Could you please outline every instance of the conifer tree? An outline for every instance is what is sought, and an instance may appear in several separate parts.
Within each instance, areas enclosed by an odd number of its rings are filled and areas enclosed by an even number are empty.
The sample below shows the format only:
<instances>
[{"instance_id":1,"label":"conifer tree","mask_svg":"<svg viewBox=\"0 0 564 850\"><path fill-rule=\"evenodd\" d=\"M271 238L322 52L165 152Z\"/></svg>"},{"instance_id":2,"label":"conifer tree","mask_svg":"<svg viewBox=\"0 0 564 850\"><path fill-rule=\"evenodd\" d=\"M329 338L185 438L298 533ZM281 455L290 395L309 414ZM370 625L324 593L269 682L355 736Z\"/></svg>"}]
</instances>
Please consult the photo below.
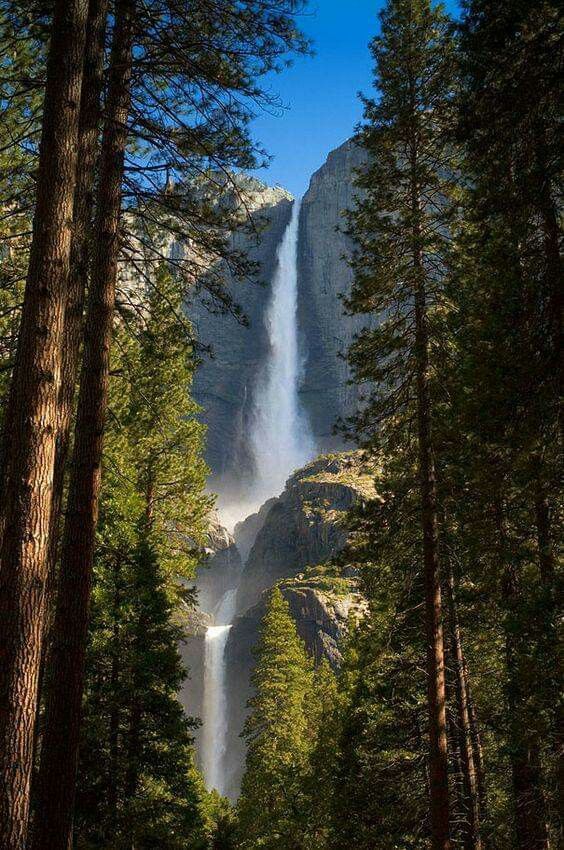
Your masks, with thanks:
<instances>
[{"instance_id":1,"label":"conifer tree","mask_svg":"<svg viewBox=\"0 0 564 850\"><path fill-rule=\"evenodd\" d=\"M554 282L562 276L562 232L557 211L563 160L558 138L560 92L558 63L553 62L562 41L562 12L557 4L476 2L466 4L461 30L461 62L463 89L460 106L460 135L468 150L465 165L472 182L466 198L467 224L460 240L458 287L460 308L456 329L461 348L455 367L465 390L458 389L463 430L472 435L474 450L467 458L467 469L481 502L488 504L493 518L488 536L493 573L497 575L500 616L505 624L506 685L515 810L515 842L520 848L549 847L551 837L546 825L558 821L557 806L547 811L547 803L562 797L561 761L562 721L555 625L554 542L558 537L559 459L561 440L562 288ZM553 783L560 786L553 795Z\"/></svg>"},{"instance_id":2,"label":"conifer tree","mask_svg":"<svg viewBox=\"0 0 564 850\"><path fill-rule=\"evenodd\" d=\"M85 338L61 560L54 632L55 643L68 649L61 653L60 686L51 692L45 715L45 728L41 759L41 781L46 788L52 776L59 777L35 833L38 848L48 840L68 841L71 828L91 580L101 482L102 456L108 404L108 385L120 247L122 243L122 212L130 122L134 114L143 128L139 135L161 152L175 150L174 168L165 154L166 166L152 165L162 179L156 196L167 198L169 172L199 171L204 176L213 162L215 169L252 164L247 128L250 112L244 98L261 101L261 89L256 82L262 75L279 67L283 57L294 49L304 49L305 43L293 21L302 4L293 0L279 0L273 4L252 4L252 15L247 3L224 6L204 2L196 7L167 1L139 5L133 0L116 0L114 5L112 43L100 157L93 242L92 270L85 324ZM208 195L217 184L212 177L198 194L187 192L190 209L206 210L209 228L198 223L195 256L210 268L226 246L226 216L214 211ZM179 216L182 208L177 204L171 212ZM195 28L201 37L194 39Z\"/></svg>"},{"instance_id":3,"label":"conifer tree","mask_svg":"<svg viewBox=\"0 0 564 850\"><path fill-rule=\"evenodd\" d=\"M356 423L357 436L365 443L376 442L388 449L414 441L417 448L416 472L419 482L424 593L426 607L430 797L432 844L434 850L450 848L449 800L444 647L442 619L436 467L433 421L436 398L432 392L433 364L440 351L435 315L444 307L443 282L446 272L445 258L447 205L452 183L450 153L442 132L452 92L453 46L448 34L448 21L441 10L426 0L391 0L381 14L381 34L371 43L376 65L377 101L367 101L360 141L368 153L368 163L358 176L358 186L366 192L350 216L350 231L357 245L352 261L355 279L347 306L350 312L373 314L379 324L361 333L350 349L349 358L356 380L376 386Z\"/></svg>"},{"instance_id":4,"label":"conifer tree","mask_svg":"<svg viewBox=\"0 0 564 850\"><path fill-rule=\"evenodd\" d=\"M244 734L248 747L246 766L238 808L239 847L244 848L264 847L271 848L302 847L305 833L305 779L311 747L309 699L312 699L314 686L313 665L298 635L287 604L279 589L275 588L271 594L261 628L261 635L256 651L257 665L252 675L252 682L255 692L249 703L250 713L245 725Z\"/></svg>"},{"instance_id":5,"label":"conifer tree","mask_svg":"<svg viewBox=\"0 0 564 850\"><path fill-rule=\"evenodd\" d=\"M204 427L195 418L197 409L189 397L194 360L190 326L178 322L177 312L181 302L181 285L164 266L158 273L158 288L147 294L147 305L141 317L130 311L117 329L110 387L110 420L104 457L105 475L94 575L94 608L90 631L75 833L78 846L105 846L113 839L117 846L151 846L157 841L167 847L201 846L210 830L203 782L195 769L191 733L195 721L185 717L176 695L185 674L178 651L187 596L180 578L193 576L204 537L210 503L203 493L206 471L202 458Z\"/></svg>"}]
</instances>

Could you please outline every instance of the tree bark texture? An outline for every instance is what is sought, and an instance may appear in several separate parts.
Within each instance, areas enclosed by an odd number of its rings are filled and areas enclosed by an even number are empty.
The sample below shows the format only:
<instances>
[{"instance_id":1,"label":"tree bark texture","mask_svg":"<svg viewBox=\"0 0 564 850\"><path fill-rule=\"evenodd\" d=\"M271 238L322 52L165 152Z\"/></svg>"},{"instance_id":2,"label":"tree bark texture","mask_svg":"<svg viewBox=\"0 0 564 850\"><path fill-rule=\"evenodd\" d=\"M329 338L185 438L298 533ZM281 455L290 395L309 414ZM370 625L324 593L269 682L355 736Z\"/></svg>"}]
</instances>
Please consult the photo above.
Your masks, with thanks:
<instances>
[{"instance_id":1,"label":"tree bark texture","mask_svg":"<svg viewBox=\"0 0 564 850\"><path fill-rule=\"evenodd\" d=\"M57 687L50 690L46 706L39 779L40 789L49 789L48 795L41 792L48 803L41 807L34 836L34 850L66 850L71 834L75 789L93 558L101 478L102 450L108 399L109 363L114 317L124 161L130 100L134 0L116 0L114 26L96 213L93 262L86 320L84 350L62 551L53 638L52 663L57 672Z\"/></svg>"},{"instance_id":2,"label":"tree bark texture","mask_svg":"<svg viewBox=\"0 0 564 850\"><path fill-rule=\"evenodd\" d=\"M431 401L429 383L429 367L427 315L424 262L421 241L421 209L420 192L417 183L417 143L413 140L410 166L411 170L412 256L414 287L415 335L415 361L417 396L417 419L421 515L423 542L425 601L425 618L427 638L427 662L430 784L430 813L433 850L451 850L448 771L448 753L445 666L445 657L442 618L442 606L438 544L437 497L436 475L431 432Z\"/></svg>"},{"instance_id":3,"label":"tree bark texture","mask_svg":"<svg viewBox=\"0 0 564 850\"><path fill-rule=\"evenodd\" d=\"M463 774L463 781L468 823L465 831L464 844L466 850L482 850L483 846L480 831L480 800L477 773L472 742L472 732L468 699L469 685L467 679L467 671L462 646L456 599L455 581L452 566L449 565L447 584L452 653L455 669L455 677L458 723L458 735Z\"/></svg>"},{"instance_id":4,"label":"tree bark texture","mask_svg":"<svg viewBox=\"0 0 564 850\"><path fill-rule=\"evenodd\" d=\"M52 605L55 586L60 523L66 466L69 446L83 326L84 298L88 274L88 243L93 207L93 188L96 168L101 114L101 97L104 69L104 44L107 16L108 0L90 0L88 13L79 127L78 158L79 166L76 179L69 279L67 287L62 344L61 381L58 394L57 427L47 566L45 610L45 632L43 641L38 693L38 716L42 697L53 616ZM38 734L36 729L36 747Z\"/></svg>"},{"instance_id":5,"label":"tree bark texture","mask_svg":"<svg viewBox=\"0 0 564 850\"><path fill-rule=\"evenodd\" d=\"M88 0L60 0L55 4L48 63L33 232L16 359L5 418L0 514L1 545L0 562L0 844L4 850L23 850L26 842L38 681L41 652L57 423L57 406L61 375L61 343L69 272L79 118Z\"/></svg>"}]
</instances>

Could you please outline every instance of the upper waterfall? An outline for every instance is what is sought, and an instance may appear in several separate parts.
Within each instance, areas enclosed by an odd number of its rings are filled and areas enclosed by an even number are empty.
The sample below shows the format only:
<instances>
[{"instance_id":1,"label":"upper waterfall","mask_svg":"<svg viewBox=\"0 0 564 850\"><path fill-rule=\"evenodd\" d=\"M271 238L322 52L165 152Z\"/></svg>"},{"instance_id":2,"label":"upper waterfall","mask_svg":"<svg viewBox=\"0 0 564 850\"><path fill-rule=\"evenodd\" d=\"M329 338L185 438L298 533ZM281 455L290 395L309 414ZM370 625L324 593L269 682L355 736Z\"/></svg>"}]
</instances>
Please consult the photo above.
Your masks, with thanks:
<instances>
[{"instance_id":1,"label":"upper waterfall","mask_svg":"<svg viewBox=\"0 0 564 850\"><path fill-rule=\"evenodd\" d=\"M300 209L300 200L293 202L291 217L277 252L277 265L265 318L269 343L269 353L258 379L250 435L250 446L254 467L254 478L251 485L251 497L258 506L268 498L281 492L289 475L308 461L315 455L316 448L309 421L300 404L298 395L301 369L298 332L298 268L297 255Z\"/></svg>"}]
</instances>

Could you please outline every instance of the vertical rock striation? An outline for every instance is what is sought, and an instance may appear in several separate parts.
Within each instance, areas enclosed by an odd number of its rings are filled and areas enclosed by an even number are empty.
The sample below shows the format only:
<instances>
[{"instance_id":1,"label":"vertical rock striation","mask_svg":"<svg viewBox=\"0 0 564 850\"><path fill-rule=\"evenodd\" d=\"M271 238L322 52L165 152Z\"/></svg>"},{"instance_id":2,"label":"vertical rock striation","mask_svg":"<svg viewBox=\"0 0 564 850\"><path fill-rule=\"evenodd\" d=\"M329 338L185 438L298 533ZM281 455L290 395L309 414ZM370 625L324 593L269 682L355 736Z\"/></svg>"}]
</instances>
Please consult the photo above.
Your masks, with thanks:
<instances>
[{"instance_id":1,"label":"vertical rock striation","mask_svg":"<svg viewBox=\"0 0 564 850\"><path fill-rule=\"evenodd\" d=\"M340 355L345 353L355 334L369 321L363 316L345 316L340 296L349 292L352 280L352 273L347 261L352 249L352 242L344 232L346 225L344 211L353 207L355 202L354 171L362 165L366 154L351 139L329 154L326 163L312 176L309 187L302 201L298 255L299 297L299 318L304 358L304 370L301 392L320 451L329 451L342 446L342 439L334 435L333 430L337 418L345 418L356 411L359 401L359 387L348 385L349 373L347 363Z\"/></svg>"},{"instance_id":2,"label":"vertical rock striation","mask_svg":"<svg viewBox=\"0 0 564 850\"><path fill-rule=\"evenodd\" d=\"M247 252L250 259L260 264L259 281L228 281L227 285L234 300L242 309L250 324L247 328L230 315L219 316L211 313L203 302L197 299L187 308L198 339L212 348L212 357L205 357L195 376L193 391L195 399L203 408L203 419L208 426L207 459L215 479L211 483L212 489L227 490L233 485L235 498L241 492L242 484L248 475L250 462L248 445L249 419L258 374L268 352L268 342L264 319L276 265L276 252L290 218L292 205L291 195L279 187L271 188L254 180L256 186L252 198L253 208L252 217L257 223L257 237L241 233L233 236L233 248Z\"/></svg>"}]
</instances>

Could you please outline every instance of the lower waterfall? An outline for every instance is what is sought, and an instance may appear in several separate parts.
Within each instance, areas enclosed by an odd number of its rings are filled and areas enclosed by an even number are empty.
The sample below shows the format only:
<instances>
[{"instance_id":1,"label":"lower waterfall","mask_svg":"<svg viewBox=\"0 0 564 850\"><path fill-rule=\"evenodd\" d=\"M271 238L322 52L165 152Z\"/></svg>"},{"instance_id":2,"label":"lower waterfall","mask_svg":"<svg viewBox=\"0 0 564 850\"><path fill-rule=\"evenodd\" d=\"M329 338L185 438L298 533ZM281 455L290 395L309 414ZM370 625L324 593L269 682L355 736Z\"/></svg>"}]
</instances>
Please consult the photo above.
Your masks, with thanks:
<instances>
[{"instance_id":1,"label":"lower waterfall","mask_svg":"<svg viewBox=\"0 0 564 850\"><path fill-rule=\"evenodd\" d=\"M203 730L200 756L205 783L208 789L215 789L222 795L225 790L224 786L225 774L223 762L226 748L226 739L228 723L227 712L227 699L225 683L225 651L235 607L236 587L227 591L220 601L214 613L215 620L219 625L207 628L205 635L204 660L203 715Z\"/></svg>"},{"instance_id":2,"label":"lower waterfall","mask_svg":"<svg viewBox=\"0 0 564 850\"><path fill-rule=\"evenodd\" d=\"M204 694L203 709L204 719L201 749L201 760L204 779L208 790L215 789L221 794L225 793L223 783L225 774L223 764L226 746L227 720L227 705L225 683L225 649L231 625L208 627L205 634L204 675Z\"/></svg>"}]
</instances>

